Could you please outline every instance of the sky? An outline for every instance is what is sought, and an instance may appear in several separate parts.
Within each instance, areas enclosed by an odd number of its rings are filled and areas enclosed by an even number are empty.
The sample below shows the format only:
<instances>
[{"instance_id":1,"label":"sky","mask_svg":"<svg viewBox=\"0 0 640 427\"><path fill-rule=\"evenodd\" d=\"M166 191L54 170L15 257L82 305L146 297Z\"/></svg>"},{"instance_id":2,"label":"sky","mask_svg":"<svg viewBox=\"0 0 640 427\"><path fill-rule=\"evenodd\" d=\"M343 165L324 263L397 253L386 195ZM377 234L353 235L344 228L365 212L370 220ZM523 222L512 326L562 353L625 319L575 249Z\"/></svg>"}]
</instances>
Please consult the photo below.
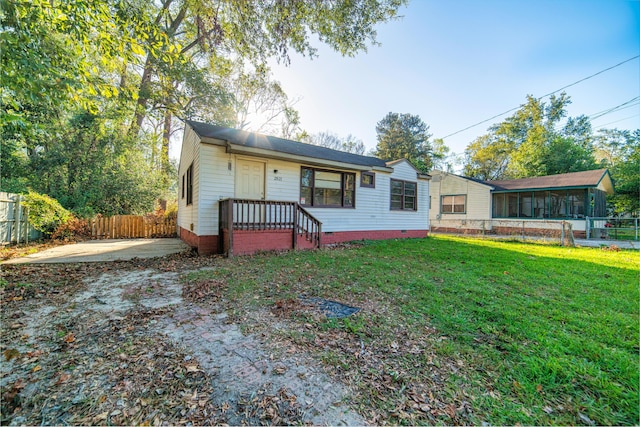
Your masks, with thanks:
<instances>
[{"instance_id":1,"label":"sky","mask_svg":"<svg viewBox=\"0 0 640 427\"><path fill-rule=\"evenodd\" d=\"M294 54L288 66L272 64L273 78L279 81L290 98L300 100L294 105L300 114L302 128L310 133L329 131L344 137L351 134L363 141L369 150L377 145L375 125L389 112L417 114L428 126L433 138L445 137L445 143L454 153L463 153L468 144L485 133L490 125L504 120L508 114L454 135L448 135L523 104L527 95L542 96L609 68L640 54L640 0L413 0L400 11L401 19L378 25L378 39L382 46L370 46L368 51L353 58L343 57L317 42L319 57L313 60ZM573 103L567 108L569 116L592 115L609 110L640 96L640 57L565 89ZM594 119L591 126L634 130L640 128L640 104L637 99L617 110Z\"/></svg>"}]
</instances>

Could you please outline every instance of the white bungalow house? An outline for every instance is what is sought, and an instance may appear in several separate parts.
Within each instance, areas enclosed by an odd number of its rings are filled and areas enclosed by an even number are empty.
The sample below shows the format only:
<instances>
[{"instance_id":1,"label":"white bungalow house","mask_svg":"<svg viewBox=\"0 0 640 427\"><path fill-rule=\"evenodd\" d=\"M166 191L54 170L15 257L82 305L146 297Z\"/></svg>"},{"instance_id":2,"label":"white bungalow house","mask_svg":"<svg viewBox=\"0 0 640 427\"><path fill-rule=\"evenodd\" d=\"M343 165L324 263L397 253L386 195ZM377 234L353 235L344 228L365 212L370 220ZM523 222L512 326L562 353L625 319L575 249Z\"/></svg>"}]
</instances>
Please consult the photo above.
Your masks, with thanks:
<instances>
[{"instance_id":1,"label":"white bungalow house","mask_svg":"<svg viewBox=\"0 0 640 427\"><path fill-rule=\"evenodd\" d=\"M546 235L551 231L561 229L561 223L570 223L575 237L585 237L589 226L588 217L606 217L606 195L614 193L614 188L608 169L594 170L528 178L494 181L482 181L441 171L432 171L430 222L431 230L449 232L510 234L517 233Z\"/></svg>"},{"instance_id":2,"label":"white bungalow house","mask_svg":"<svg viewBox=\"0 0 640 427\"><path fill-rule=\"evenodd\" d=\"M178 228L180 237L202 254L225 253L230 256L260 251L319 247L323 245L363 239L382 239L426 236L429 228L429 175L421 173L405 159L387 162L377 158L353 154L270 136L192 121L186 121L179 168Z\"/></svg>"}]
</instances>

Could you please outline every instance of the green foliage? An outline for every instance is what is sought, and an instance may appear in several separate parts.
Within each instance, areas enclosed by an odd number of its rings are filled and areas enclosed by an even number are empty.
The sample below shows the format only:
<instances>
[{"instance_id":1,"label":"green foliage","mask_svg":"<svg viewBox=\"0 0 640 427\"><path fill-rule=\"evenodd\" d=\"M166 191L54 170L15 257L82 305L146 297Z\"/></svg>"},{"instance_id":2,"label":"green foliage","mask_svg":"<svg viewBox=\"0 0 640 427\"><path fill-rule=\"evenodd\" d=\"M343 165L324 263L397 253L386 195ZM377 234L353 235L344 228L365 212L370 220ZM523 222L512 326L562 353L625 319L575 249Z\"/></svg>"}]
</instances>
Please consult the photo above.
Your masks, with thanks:
<instances>
[{"instance_id":1,"label":"green foliage","mask_svg":"<svg viewBox=\"0 0 640 427\"><path fill-rule=\"evenodd\" d=\"M551 96L548 104L529 95L526 103L515 113L502 122L491 127L489 133L478 138L465 149L464 175L489 180L530 177L589 170L596 167L593 157L592 130L588 119L583 116L568 119L564 127L557 131L560 120L566 116L566 107L570 102L569 97L563 92L559 97Z\"/></svg>"},{"instance_id":2,"label":"green foliage","mask_svg":"<svg viewBox=\"0 0 640 427\"><path fill-rule=\"evenodd\" d=\"M28 208L28 215L29 221L34 228L48 235L54 233L58 227L64 224L72 218L72 214L67 210L62 207L58 201L46 195L37 193L30 190L25 197L23 204Z\"/></svg>"},{"instance_id":3,"label":"green foliage","mask_svg":"<svg viewBox=\"0 0 640 427\"><path fill-rule=\"evenodd\" d=\"M378 142L376 150L376 156L382 159L388 160L407 159L420 170L427 173L431 168L433 164L433 151L429 139L432 135L428 132L429 128L417 115L403 114L389 112L382 120L377 123L376 129Z\"/></svg>"},{"instance_id":4,"label":"green foliage","mask_svg":"<svg viewBox=\"0 0 640 427\"><path fill-rule=\"evenodd\" d=\"M598 148L598 154L602 166L608 167L615 185L616 194L609 196L608 201L613 208L613 213L617 215L629 213L636 217L640 216L640 129L633 132L614 130L603 130L598 136L596 144Z\"/></svg>"},{"instance_id":5,"label":"green foliage","mask_svg":"<svg viewBox=\"0 0 640 427\"><path fill-rule=\"evenodd\" d=\"M375 24L393 19L404 0L368 0L325 2L244 2L173 0L160 1L34 0L20 2L0 0L2 33L0 37L0 144L0 182L4 191L24 192L29 188L56 198L62 205L84 217L96 214L143 213L152 211L155 199L176 189L175 165L169 160L169 143L181 126L177 119L192 118L232 126L243 104L234 85L234 76L254 76L242 83L257 95L252 99L259 103L270 97L275 100L273 113L282 118L281 133L289 138L299 133L299 117L279 85L269 80L267 60L273 58L288 62L291 50L313 57L316 53L310 41L313 34L343 55L354 55L376 41Z\"/></svg>"},{"instance_id":6,"label":"green foliage","mask_svg":"<svg viewBox=\"0 0 640 427\"><path fill-rule=\"evenodd\" d=\"M572 140L566 137L558 136L549 142L540 156L543 173L543 175L551 175L563 173L576 172L596 169L597 165L590 149L577 144Z\"/></svg>"}]
</instances>

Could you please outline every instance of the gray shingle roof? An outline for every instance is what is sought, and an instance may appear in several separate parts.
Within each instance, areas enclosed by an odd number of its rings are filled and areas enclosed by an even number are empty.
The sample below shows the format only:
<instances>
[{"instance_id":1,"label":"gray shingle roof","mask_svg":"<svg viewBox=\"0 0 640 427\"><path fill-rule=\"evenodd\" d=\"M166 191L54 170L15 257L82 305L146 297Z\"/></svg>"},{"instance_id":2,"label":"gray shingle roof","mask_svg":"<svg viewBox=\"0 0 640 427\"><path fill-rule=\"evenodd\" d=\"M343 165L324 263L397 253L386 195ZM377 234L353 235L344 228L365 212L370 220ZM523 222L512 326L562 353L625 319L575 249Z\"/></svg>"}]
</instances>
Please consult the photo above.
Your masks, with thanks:
<instances>
[{"instance_id":1,"label":"gray shingle roof","mask_svg":"<svg viewBox=\"0 0 640 427\"><path fill-rule=\"evenodd\" d=\"M187 120L186 123L202 138L209 138L221 140L229 142L230 144L273 151L287 154L332 161L362 166L375 167L386 167L386 162L381 159L344 152L310 144L285 139L246 131Z\"/></svg>"},{"instance_id":2,"label":"gray shingle roof","mask_svg":"<svg viewBox=\"0 0 640 427\"><path fill-rule=\"evenodd\" d=\"M494 187L496 191L506 191L535 189L552 188L579 187L597 187L600 182L606 173L608 173L607 169L594 170L561 174L509 180L505 180L485 181L485 183Z\"/></svg>"}]
</instances>

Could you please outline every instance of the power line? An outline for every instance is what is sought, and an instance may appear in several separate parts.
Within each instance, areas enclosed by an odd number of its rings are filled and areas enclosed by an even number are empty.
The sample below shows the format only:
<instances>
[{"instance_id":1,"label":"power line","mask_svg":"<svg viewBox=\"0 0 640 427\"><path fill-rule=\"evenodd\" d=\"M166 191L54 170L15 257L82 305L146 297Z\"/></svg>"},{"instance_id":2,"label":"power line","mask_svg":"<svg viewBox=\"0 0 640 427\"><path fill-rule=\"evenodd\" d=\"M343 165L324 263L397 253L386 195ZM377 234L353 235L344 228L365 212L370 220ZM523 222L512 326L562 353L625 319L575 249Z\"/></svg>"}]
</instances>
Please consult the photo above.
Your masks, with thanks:
<instances>
[{"instance_id":1,"label":"power line","mask_svg":"<svg viewBox=\"0 0 640 427\"><path fill-rule=\"evenodd\" d=\"M640 57L640 54L633 57L623 61L617 64L607 68L589 76L572 83L538 98L538 100L545 98L565 89L592 78L605 72L620 66L626 63L636 59ZM444 139L462 132L492 120L506 114L519 109L522 105L513 108L501 113L457 131L442 137Z\"/></svg>"},{"instance_id":2,"label":"power line","mask_svg":"<svg viewBox=\"0 0 640 427\"><path fill-rule=\"evenodd\" d=\"M627 120L631 118L635 118L635 117L639 116L639 114L635 114L635 115L630 116L620 119L607 123L598 126L593 129L596 130L612 124Z\"/></svg>"},{"instance_id":3,"label":"power line","mask_svg":"<svg viewBox=\"0 0 640 427\"><path fill-rule=\"evenodd\" d=\"M637 105L639 103L636 101L640 100L640 96L637 96L628 101L625 102L616 106L588 116L590 120L594 120L601 117L614 112L627 108Z\"/></svg>"}]
</instances>

